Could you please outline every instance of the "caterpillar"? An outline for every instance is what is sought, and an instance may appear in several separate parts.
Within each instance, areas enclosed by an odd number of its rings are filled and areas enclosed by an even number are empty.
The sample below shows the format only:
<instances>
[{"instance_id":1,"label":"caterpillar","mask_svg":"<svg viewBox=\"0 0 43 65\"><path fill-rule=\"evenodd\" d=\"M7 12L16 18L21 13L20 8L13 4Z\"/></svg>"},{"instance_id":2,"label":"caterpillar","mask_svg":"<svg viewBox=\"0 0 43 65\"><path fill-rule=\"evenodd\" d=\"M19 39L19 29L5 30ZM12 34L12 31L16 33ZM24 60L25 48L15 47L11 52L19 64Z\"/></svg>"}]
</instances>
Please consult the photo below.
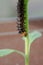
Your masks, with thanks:
<instances>
[{"instance_id":1,"label":"caterpillar","mask_svg":"<svg viewBox=\"0 0 43 65\"><path fill-rule=\"evenodd\" d=\"M28 55L30 48L29 39L28 35L29 37L28 31L29 33L28 29L29 31L28 26L28 13L27 8L28 4L28 0L18 0L17 7L18 18L17 25L19 33L23 36L24 36L25 40L25 65L29 65L28 61L29 63L29 59Z\"/></svg>"},{"instance_id":2,"label":"caterpillar","mask_svg":"<svg viewBox=\"0 0 43 65\"><path fill-rule=\"evenodd\" d=\"M18 15L17 22L18 20L17 25L18 29L20 34L23 36L27 36L26 27L25 29L26 23L25 25L24 19L27 17L24 16L25 10L24 4L24 0L18 0L17 7L17 13Z\"/></svg>"}]
</instances>

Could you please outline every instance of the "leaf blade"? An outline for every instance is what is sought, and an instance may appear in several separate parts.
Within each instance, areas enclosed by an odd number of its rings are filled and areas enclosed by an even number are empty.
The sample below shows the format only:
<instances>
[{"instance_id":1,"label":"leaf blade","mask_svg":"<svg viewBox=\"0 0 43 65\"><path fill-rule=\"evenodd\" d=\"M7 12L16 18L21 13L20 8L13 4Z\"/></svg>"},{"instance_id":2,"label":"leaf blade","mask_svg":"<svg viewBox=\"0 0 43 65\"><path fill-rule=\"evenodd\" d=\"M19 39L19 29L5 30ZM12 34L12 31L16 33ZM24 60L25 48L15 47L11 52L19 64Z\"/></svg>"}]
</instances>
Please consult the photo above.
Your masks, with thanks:
<instances>
[{"instance_id":1,"label":"leaf blade","mask_svg":"<svg viewBox=\"0 0 43 65\"><path fill-rule=\"evenodd\" d=\"M0 49L0 57L6 56L14 52L19 54L25 57L25 54L22 52L17 50L11 49Z\"/></svg>"}]
</instances>

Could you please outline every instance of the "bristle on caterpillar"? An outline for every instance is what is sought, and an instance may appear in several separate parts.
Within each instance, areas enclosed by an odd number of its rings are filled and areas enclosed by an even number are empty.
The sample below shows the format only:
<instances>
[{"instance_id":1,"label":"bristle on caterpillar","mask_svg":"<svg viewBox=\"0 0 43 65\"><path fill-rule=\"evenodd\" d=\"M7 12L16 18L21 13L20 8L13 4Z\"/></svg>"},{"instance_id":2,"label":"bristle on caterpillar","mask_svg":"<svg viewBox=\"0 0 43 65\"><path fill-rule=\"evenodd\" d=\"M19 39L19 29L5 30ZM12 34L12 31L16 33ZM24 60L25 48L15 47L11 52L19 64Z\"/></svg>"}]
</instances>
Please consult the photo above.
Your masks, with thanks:
<instances>
[{"instance_id":1,"label":"bristle on caterpillar","mask_svg":"<svg viewBox=\"0 0 43 65\"><path fill-rule=\"evenodd\" d=\"M26 36L28 34L26 32L24 19L25 18L24 15L25 10L24 9L24 0L18 0L17 7L18 18L17 21L18 19L17 26L20 34L22 34L22 36Z\"/></svg>"}]
</instances>

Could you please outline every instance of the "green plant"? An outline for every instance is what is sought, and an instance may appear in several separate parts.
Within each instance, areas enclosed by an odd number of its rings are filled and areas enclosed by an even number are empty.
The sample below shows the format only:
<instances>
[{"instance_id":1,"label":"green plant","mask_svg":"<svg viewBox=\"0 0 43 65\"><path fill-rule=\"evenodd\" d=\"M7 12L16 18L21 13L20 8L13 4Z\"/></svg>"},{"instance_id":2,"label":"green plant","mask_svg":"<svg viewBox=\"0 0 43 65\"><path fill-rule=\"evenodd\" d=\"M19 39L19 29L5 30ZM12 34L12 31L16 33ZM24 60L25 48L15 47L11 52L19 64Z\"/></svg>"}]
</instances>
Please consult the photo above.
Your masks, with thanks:
<instances>
[{"instance_id":1,"label":"green plant","mask_svg":"<svg viewBox=\"0 0 43 65\"><path fill-rule=\"evenodd\" d=\"M29 29L28 28L29 25L28 25L29 23L28 23L28 10L27 9L28 8L28 0L23 0L24 14L23 16L24 16L24 20L20 21L20 23L22 23L22 21L23 21L23 24L20 25L21 28L22 30L19 31L20 33L23 32L23 33L26 32L27 35L26 36L24 34L23 39L25 41L25 53L22 52L21 51L15 50L14 49L2 49L0 50L0 57L10 54L11 54L12 52L15 52L23 56L25 60L25 65L29 65L30 46L31 46L31 44L36 38L39 38L41 36L41 33L40 32L34 31L35 32L29 33ZM20 13L22 13L23 14L20 9ZM21 27L21 25L23 25L23 27ZM25 31L23 31L24 29ZM19 0L20 1L20 0ZM21 1L22 1L22 0ZM21 3L21 2L20 2ZM22 16L21 16L22 17Z\"/></svg>"},{"instance_id":2,"label":"green plant","mask_svg":"<svg viewBox=\"0 0 43 65\"><path fill-rule=\"evenodd\" d=\"M0 49L0 57L6 56L14 52L15 53L17 53L23 56L25 60L25 53L22 52L18 50L12 49ZM29 33L29 43L28 43L30 46L28 46L28 51L29 49L28 57L30 53L30 47L32 43L32 42L38 38L42 35L41 33L37 31L32 31L34 32ZM21 38L27 43L26 39L25 37ZM26 52L27 54L27 51ZM28 58L29 60L29 57ZM27 60L26 61L27 63ZM28 65L29 65L29 64L28 63Z\"/></svg>"}]
</instances>

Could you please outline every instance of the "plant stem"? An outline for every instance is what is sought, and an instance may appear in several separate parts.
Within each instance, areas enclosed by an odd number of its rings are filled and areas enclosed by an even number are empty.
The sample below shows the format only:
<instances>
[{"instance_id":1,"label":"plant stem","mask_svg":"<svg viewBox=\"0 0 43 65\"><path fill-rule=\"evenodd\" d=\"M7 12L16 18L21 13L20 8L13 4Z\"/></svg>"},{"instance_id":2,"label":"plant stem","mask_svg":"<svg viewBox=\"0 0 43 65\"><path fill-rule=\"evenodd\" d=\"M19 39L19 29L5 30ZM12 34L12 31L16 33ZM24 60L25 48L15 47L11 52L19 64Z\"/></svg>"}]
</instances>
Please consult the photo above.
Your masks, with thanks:
<instances>
[{"instance_id":1,"label":"plant stem","mask_svg":"<svg viewBox=\"0 0 43 65\"><path fill-rule=\"evenodd\" d=\"M14 50L14 52L19 54L23 56L25 59L25 54L23 52L16 50Z\"/></svg>"},{"instance_id":2,"label":"plant stem","mask_svg":"<svg viewBox=\"0 0 43 65\"><path fill-rule=\"evenodd\" d=\"M25 19L24 19L26 32L27 32L27 36L25 38L25 65L29 65L29 57L30 51L29 53L30 49L29 38L29 33L28 35L29 31L29 28L28 30L29 25L28 18L28 0L24 0L24 6L25 10L24 15Z\"/></svg>"},{"instance_id":3,"label":"plant stem","mask_svg":"<svg viewBox=\"0 0 43 65\"><path fill-rule=\"evenodd\" d=\"M28 26L29 28L28 23L29 25L28 20L28 0L24 0L24 18L25 16L24 21L25 27L24 25L27 35L25 38L25 65L29 65L29 52L30 48L29 41L29 34L28 36L29 31Z\"/></svg>"},{"instance_id":4,"label":"plant stem","mask_svg":"<svg viewBox=\"0 0 43 65\"><path fill-rule=\"evenodd\" d=\"M30 52L29 54L30 48L29 44L28 35L25 39L25 65L29 65L29 56Z\"/></svg>"}]
</instances>

